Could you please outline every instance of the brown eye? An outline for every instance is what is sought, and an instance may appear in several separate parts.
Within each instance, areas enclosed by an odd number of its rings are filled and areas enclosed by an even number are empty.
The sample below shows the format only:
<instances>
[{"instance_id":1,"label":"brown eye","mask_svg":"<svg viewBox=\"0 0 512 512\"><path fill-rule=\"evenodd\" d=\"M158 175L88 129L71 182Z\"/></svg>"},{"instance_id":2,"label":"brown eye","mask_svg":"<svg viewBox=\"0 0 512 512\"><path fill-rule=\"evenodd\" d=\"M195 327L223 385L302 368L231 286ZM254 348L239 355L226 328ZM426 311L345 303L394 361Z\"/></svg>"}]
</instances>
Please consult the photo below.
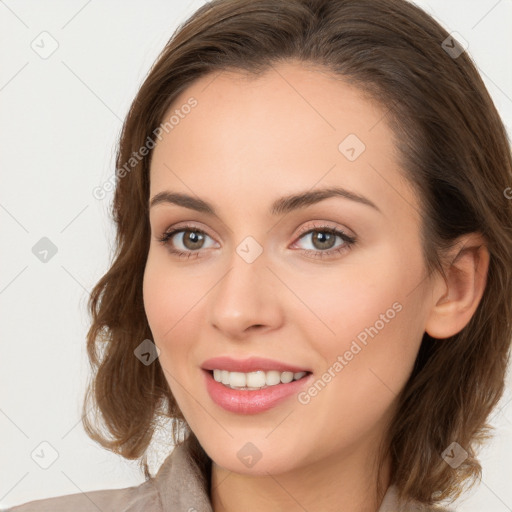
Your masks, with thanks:
<instances>
[{"instance_id":1,"label":"brown eye","mask_svg":"<svg viewBox=\"0 0 512 512\"><path fill-rule=\"evenodd\" d=\"M303 250L306 255L320 258L347 251L357 240L353 237L348 235L342 231L328 226L316 226L300 235L299 240L305 239L309 238L313 247L304 249ZM336 247L336 239L340 239L341 243Z\"/></svg>"},{"instance_id":2,"label":"brown eye","mask_svg":"<svg viewBox=\"0 0 512 512\"><path fill-rule=\"evenodd\" d=\"M171 253L186 257L194 256L195 257L199 256L201 250L205 248L205 241L207 238L211 239L211 237L201 230L195 227L180 226L181 227L165 232L162 236L158 238L158 241L168 248Z\"/></svg>"},{"instance_id":3,"label":"brown eye","mask_svg":"<svg viewBox=\"0 0 512 512\"><path fill-rule=\"evenodd\" d=\"M184 233L182 240L183 245L189 250L194 250L201 249L204 242L204 234L198 231L187 230L183 230L182 233Z\"/></svg>"},{"instance_id":4,"label":"brown eye","mask_svg":"<svg viewBox=\"0 0 512 512\"><path fill-rule=\"evenodd\" d=\"M336 241L336 235L325 231L317 231L311 233L312 235L311 240L316 249L320 250L324 250L331 249L334 245Z\"/></svg>"}]
</instances>

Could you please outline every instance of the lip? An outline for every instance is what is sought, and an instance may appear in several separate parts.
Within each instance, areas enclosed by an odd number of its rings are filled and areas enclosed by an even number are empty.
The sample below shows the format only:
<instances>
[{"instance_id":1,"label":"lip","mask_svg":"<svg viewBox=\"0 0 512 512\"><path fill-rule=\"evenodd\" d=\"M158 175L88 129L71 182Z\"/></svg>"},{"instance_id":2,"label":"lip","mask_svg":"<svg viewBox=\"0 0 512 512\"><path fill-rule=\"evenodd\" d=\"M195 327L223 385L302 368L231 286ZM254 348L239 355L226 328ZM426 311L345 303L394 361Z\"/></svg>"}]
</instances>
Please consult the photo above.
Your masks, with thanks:
<instances>
[{"instance_id":1,"label":"lip","mask_svg":"<svg viewBox=\"0 0 512 512\"><path fill-rule=\"evenodd\" d=\"M310 368L305 368L279 361L260 357L251 357L243 360L239 359L239 360L226 356L222 356L209 359L203 362L201 368L205 370L212 370L216 369L225 370L232 372L238 372L247 373L259 370L269 371L274 370L281 372L290 371L294 373L303 372L311 372Z\"/></svg>"},{"instance_id":2,"label":"lip","mask_svg":"<svg viewBox=\"0 0 512 512\"><path fill-rule=\"evenodd\" d=\"M203 369L202 372L204 376L207 390L213 402L224 409L230 412L247 415L261 413L276 406L293 395L297 395L301 389L308 385L313 377L312 373L290 383L273 385L259 390L240 390L232 389L214 380L211 370Z\"/></svg>"}]
</instances>

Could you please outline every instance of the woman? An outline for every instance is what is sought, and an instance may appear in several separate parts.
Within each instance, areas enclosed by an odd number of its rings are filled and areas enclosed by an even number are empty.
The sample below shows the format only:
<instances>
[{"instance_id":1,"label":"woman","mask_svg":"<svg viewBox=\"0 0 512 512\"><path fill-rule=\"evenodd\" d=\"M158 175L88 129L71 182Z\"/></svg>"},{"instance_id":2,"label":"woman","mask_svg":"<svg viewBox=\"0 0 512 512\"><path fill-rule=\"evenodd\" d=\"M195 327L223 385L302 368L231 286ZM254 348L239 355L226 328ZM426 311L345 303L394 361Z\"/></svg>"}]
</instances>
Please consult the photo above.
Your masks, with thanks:
<instances>
[{"instance_id":1,"label":"woman","mask_svg":"<svg viewBox=\"0 0 512 512\"><path fill-rule=\"evenodd\" d=\"M138 487L91 492L31 502L11 510L248 511L306 510L337 511L443 510L434 505L459 497L465 484L482 474L475 450L490 430L486 421L503 392L511 338L512 207L506 191L512 182L512 160L503 124L473 64L459 43L422 10L402 0L303 0L285 1L216 0L203 6L174 34L148 75L132 105L120 139L114 207L118 244L113 264L92 292L88 353L95 372L88 396L102 415L104 429L82 418L90 437L123 457L140 460L148 480ZM173 418L175 448L154 477L149 474L145 453L160 419Z\"/></svg>"}]
</instances>

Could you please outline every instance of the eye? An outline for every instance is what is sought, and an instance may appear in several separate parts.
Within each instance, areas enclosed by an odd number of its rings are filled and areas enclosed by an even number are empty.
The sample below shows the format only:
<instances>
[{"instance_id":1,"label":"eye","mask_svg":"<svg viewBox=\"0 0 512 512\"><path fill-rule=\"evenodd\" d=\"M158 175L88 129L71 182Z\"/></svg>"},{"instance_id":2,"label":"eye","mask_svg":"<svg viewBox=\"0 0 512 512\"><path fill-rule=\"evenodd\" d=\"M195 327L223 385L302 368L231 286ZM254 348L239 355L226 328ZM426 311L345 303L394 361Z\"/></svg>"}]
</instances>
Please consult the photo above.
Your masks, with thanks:
<instances>
[{"instance_id":1,"label":"eye","mask_svg":"<svg viewBox=\"0 0 512 512\"><path fill-rule=\"evenodd\" d=\"M166 232L160 237L157 240L168 248L171 253L185 258L198 257L200 253L198 251L204 248L203 246L205 238L212 238L203 231L193 226L180 226L180 227ZM178 245L184 247L184 250L175 247L176 241L172 239L178 239ZM180 236L175 236L179 234L184 234Z\"/></svg>"},{"instance_id":2,"label":"eye","mask_svg":"<svg viewBox=\"0 0 512 512\"><path fill-rule=\"evenodd\" d=\"M309 226L302 230L299 240L309 237L314 247L313 249L303 249L303 254L308 257L321 258L343 253L349 250L356 241L354 237L348 235L343 231L327 225L316 225L312 227ZM179 227L166 232L161 236L156 239L165 246L166 246L170 253L186 258L194 257L195 258L199 257L202 249L209 248L204 246L204 242L206 238L212 239L206 232L191 225ZM341 244L335 246L337 238L341 240Z\"/></svg>"},{"instance_id":3,"label":"eye","mask_svg":"<svg viewBox=\"0 0 512 512\"><path fill-rule=\"evenodd\" d=\"M355 237L351 236L340 230L327 225L316 225L312 228L307 226L302 232L298 240L309 238L313 246L313 249L303 249L303 254L309 257L318 258L322 258L343 253L349 250L356 241ZM341 244L335 246L337 238L341 240Z\"/></svg>"}]
</instances>

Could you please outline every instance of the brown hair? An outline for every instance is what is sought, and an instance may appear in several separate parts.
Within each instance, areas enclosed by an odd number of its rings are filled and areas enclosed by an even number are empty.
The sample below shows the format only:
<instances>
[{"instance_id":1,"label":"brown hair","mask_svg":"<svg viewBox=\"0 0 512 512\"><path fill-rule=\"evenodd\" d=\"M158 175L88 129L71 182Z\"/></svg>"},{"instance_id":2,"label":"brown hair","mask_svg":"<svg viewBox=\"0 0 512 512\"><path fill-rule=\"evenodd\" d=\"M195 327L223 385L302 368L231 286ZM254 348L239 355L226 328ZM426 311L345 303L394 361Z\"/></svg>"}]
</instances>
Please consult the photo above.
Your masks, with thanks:
<instances>
[{"instance_id":1,"label":"brown hair","mask_svg":"<svg viewBox=\"0 0 512 512\"><path fill-rule=\"evenodd\" d=\"M159 126L174 99L200 76L225 70L245 71L256 76L281 60L296 60L328 71L359 88L389 111L387 117L396 137L402 170L421 200L423 248L427 269L443 272L444 256L459 236L476 231L484 235L490 255L486 289L474 315L462 331L446 340L433 339L425 333L411 376L401 392L385 449L392 459L391 478L401 497L429 504L460 496L463 482L482 477L475 450L490 434L491 426L485 422L502 395L512 333L512 203L504 193L512 184L512 158L504 126L469 54L450 55L442 45L450 34L417 6L402 0L213 0L202 7L176 30L150 71L131 106L119 141L113 215L117 228L116 249L111 266L92 291L89 307L92 320L86 345L94 375L84 401L83 424L89 436L108 449L130 459L139 459L147 479L150 475L145 452L162 418L173 418L173 439L187 426L158 363L145 366L134 355L134 348L152 335L144 311L142 283L150 238L148 203L151 151L127 172L119 172ZM457 468L450 467L440 455L454 440L468 452L468 458ZM95 411L101 413L105 430L87 420L88 401L92 398ZM195 439L196 453L201 456L200 444Z\"/></svg>"}]
</instances>

